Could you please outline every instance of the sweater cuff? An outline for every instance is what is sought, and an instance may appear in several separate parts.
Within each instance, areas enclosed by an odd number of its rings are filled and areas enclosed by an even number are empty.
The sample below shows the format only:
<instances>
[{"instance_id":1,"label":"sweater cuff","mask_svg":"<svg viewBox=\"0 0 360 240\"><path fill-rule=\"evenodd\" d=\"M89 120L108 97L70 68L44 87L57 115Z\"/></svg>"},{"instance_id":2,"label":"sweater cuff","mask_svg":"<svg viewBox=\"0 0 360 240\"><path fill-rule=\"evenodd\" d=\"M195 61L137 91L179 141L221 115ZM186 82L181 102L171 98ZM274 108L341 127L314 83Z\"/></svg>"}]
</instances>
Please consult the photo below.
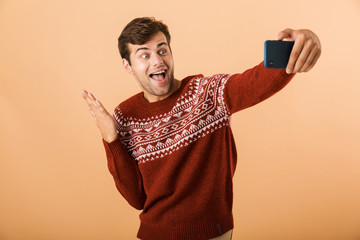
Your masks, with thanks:
<instances>
[{"instance_id":1,"label":"sweater cuff","mask_svg":"<svg viewBox=\"0 0 360 240\"><path fill-rule=\"evenodd\" d=\"M103 138L102 141L105 148L106 152L111 152L113 155L118 156L124 153L124 150L127 154L126 150L123 145L119 138L116 138L115 140L109 143L110 142L106 142Z\"/></svg>"}]
</instances>

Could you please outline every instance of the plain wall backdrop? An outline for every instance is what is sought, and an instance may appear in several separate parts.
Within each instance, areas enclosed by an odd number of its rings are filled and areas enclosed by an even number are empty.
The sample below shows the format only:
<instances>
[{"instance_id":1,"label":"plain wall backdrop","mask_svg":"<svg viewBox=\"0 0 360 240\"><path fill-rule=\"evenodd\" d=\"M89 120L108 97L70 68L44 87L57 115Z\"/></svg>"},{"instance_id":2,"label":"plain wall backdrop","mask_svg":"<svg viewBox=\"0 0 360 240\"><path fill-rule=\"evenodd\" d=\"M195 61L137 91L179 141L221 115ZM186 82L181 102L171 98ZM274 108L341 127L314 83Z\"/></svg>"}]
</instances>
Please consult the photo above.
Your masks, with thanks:
<instances>
[{"instance_id":1,"label":"plain wall backdrop","mask_svg":"<svg viewBox=\"0 0 360 240\"><path fill-rule=\"evenodd\" d=\"M313 30L320 38L322 45L322 56L311 72L299 74L281 91L261 104L232 115L232 125L238 152L238 163L234 179L234 211L235 226L233 240L360 240L360 79L359 75L360 37L360 0L318 0L291 1L287 0L219 1L152 1L28 0L0 0L0 240L96 240L135 239L139 224L138 211L129 206L117 190L108 169L100 134L81 95L82 89L86 89L99 98L110 112L122 101L140 91L137 81L123 69L117 47L117 39L124 26L135 17L152 16L168 24L172 37L172 47L175 65L175 77L181 79L188 75L242 72L263 61L263 45L265 40L276 39L277 33L288 27L295 29L305 28Z\"/></svg>"}]
</instances>

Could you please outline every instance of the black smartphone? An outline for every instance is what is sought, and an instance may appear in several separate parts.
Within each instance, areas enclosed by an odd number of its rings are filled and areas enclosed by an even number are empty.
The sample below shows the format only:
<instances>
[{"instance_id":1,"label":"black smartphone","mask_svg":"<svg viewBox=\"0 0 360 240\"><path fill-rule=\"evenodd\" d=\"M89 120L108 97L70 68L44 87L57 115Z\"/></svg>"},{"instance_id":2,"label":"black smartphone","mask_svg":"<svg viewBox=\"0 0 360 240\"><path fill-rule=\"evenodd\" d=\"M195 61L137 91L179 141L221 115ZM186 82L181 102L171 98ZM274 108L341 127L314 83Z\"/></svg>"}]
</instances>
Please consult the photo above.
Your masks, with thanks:
<instances>
[{"instance_id":1,"label":"black smartphone","mask_svg":"<svg viewBox=\"0 0 360 240\"><path fill-rule=\"evenodd\" d=\"M294 41L280 41L266 40L264 46L264 64L266 68L278 68L285 69L288 63L290 56L294 43Z\"/></svg>"}]
</instances>

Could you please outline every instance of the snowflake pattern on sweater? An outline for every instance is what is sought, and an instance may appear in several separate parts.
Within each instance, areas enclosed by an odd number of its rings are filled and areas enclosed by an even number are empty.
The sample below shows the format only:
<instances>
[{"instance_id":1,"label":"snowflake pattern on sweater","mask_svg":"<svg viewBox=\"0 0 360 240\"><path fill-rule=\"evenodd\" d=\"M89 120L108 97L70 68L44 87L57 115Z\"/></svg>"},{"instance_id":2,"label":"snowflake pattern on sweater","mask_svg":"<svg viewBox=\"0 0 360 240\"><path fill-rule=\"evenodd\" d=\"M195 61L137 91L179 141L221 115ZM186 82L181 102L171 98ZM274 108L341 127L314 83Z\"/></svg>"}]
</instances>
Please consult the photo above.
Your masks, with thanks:
<instances>
[{"instance_id":1,"label":"snowflake pattern on sweater","mask_svg":"<svg viewBox=\"0 0 360 240\"><path fill-rule=\"evenodd\" d=\"M174 107L169 112L146 119L139 119L129 116L124 116L119 105L115 110L113 116L117 124L117 129L121 141L130 155L140 164L166 156L179 149L214 131L219 128L229 125L229 121L230 115L226 107L224 100L224 88L225 84L232 75L226 74L219 74L208 77L197 77L190 81L186 92L179 96Z\"/></svg>"}]
</instances>

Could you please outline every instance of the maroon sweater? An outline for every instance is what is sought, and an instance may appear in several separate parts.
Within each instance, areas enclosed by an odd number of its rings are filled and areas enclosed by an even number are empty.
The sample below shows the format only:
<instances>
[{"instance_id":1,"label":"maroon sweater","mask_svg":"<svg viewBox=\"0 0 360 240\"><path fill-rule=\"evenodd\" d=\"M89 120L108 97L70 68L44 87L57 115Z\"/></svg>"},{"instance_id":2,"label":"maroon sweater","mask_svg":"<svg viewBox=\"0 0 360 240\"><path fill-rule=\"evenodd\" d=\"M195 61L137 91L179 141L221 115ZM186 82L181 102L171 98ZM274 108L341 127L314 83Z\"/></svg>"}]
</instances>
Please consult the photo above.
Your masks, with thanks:
<instances>
[{"instance_id":1,"label":"maroon sweater","mask_svg":"<svg viewBox=\"0 0 360 240\"><path fill-rule=\"evenodd\" d=\"M236 165L237 155L230 123L231 114L256 104L271 96L281 89L290 81L294 74L289 75L283 70L267 69L261 64L240 74L220 74L207 77L201 75L191 76L183 79L180 88L166 99L151 103L145 100L142 92L126 100L116 107L114 114L119 135L118 139L110 143L103 141L105 148L110 172L114 179L117 188L130 205L142 211L140 215L141 223L137 237L143 240L170 240L174 239L197 240L213 238L221 235L234 227L232 211L233 197L233 187L232 180Z\"/></svg>"}]
</instances>

